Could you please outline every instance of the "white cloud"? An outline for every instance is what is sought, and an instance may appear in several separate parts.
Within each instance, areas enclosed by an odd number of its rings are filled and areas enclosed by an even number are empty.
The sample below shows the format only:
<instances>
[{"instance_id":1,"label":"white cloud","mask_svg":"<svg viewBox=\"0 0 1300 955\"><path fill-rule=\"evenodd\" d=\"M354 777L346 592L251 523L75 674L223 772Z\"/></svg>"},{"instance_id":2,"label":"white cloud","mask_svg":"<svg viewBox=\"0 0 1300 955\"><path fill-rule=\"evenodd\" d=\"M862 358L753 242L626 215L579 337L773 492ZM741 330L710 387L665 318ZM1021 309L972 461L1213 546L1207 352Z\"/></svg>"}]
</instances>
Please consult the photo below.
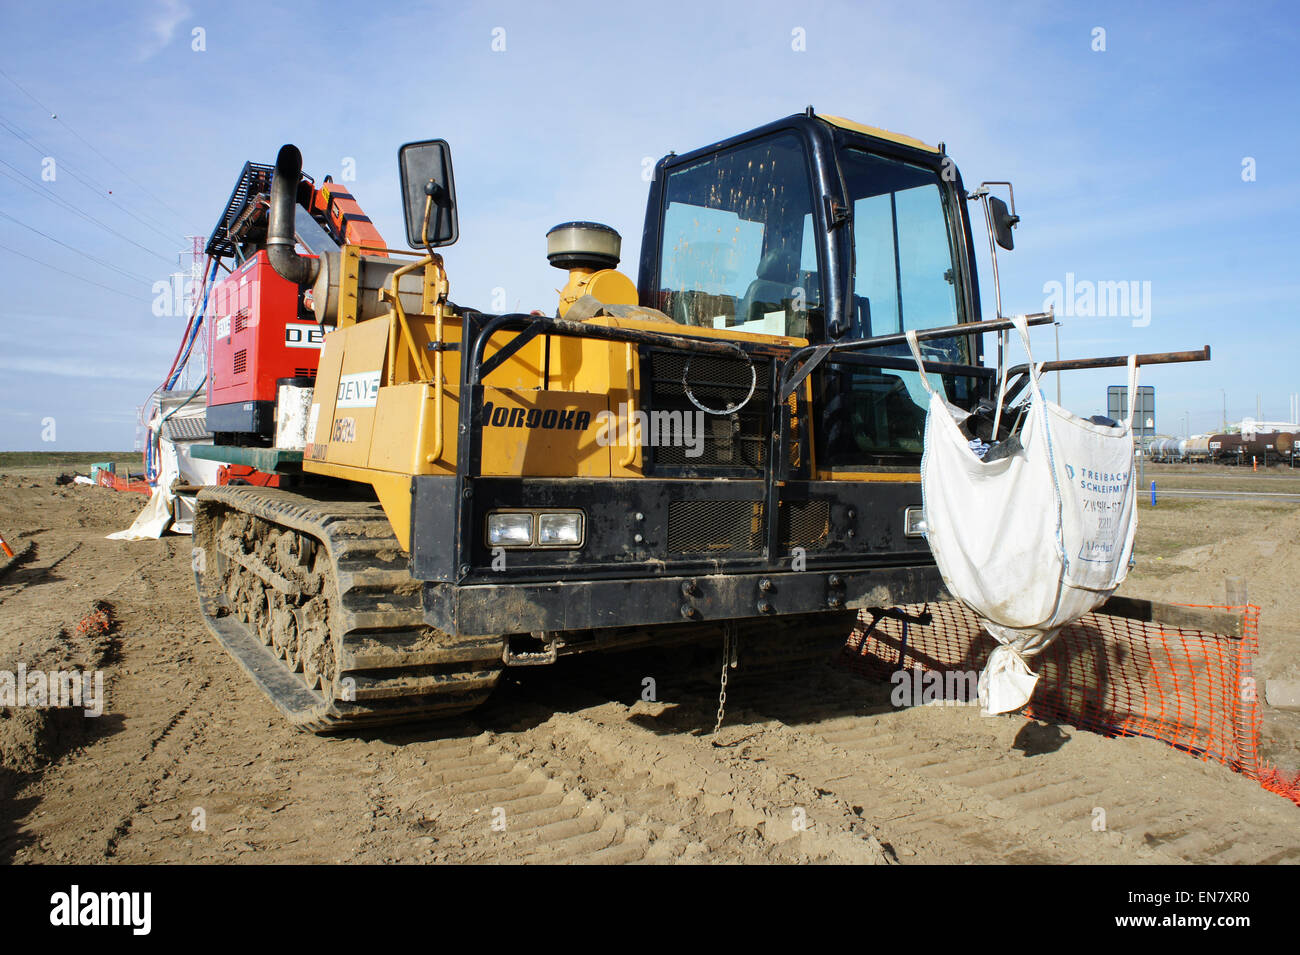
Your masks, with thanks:
<instances>
[{"instance_id":1,"label":"white cloud","mask_svg":"<svg viewBox=\"0 0 1300 955\"><path fill-rule=\"evenodd\" d=\"M171 43L182 20L191 14L191 8L181 0L160 0L156 10L146 21L147 36L139 51L139 60L145 60L157 54Z\"/></svg>"}]
</instances>

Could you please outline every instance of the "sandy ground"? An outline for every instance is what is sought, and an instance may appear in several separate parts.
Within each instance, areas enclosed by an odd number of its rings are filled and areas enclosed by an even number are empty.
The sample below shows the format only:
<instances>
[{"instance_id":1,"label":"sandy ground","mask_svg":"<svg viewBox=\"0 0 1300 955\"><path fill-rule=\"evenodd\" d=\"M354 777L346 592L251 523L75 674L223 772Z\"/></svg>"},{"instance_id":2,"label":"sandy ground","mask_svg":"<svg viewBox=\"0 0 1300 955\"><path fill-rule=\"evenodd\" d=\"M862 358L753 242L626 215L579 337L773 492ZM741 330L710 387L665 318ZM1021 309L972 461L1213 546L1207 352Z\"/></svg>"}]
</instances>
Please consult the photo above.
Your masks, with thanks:
<instances>
[{"instance_id":1,"label":"sandy ground","mask_svg":"<svg viewBox=\"0 0 1300 955\"><path fill-rule=\"evenodd\" d=\"M0 476L0 531L13 542L35 541L36 556L0 580L0 669L61 664L102 668L107 675L107 712L96 720L66 712L36 719L30 711L0 711L0 860L18 862L384 862L635 861L935 863L1000 862L1300 862L1300 809L1243 778L1145 739L1110 740L1073 728L982 716L973 707L892 708L888 689L821 662L778 676L739 669L729 691L728 722L718 738L709 737L717 699L716 650L645 651L513 671L486 707L451 724L323 739L289 729L205 630L194 609L188 538L126 544L102 539L127 525L144 499L95 488L56 485L49 469L17 469ZM1295 676L1297 633L1277 626L1294 618L1299 507L1181 500L1143 511L1139 563L1126 590L1192 602L1220 602L1227 570L1247 576L1252 599L1264 607L1262 671ZM1300 734L1273 719L1271 752L1293 753ZM111 632L81 627L98 600L111 607ZM646 677L655 680L655 702L642 699Z\"/></svg>"}]
</instances>

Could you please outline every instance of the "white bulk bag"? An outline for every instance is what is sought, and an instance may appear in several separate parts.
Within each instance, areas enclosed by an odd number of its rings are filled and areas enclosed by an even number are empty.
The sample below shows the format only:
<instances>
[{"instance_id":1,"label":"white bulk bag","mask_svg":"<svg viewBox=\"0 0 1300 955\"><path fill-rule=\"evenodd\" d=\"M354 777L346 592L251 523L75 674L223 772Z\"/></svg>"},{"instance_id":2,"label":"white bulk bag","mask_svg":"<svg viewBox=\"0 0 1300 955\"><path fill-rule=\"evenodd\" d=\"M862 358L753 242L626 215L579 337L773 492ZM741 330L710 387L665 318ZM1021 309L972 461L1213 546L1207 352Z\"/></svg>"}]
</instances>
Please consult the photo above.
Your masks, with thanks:
<instances>
[{"instance_id":1,"label":"white bulk bag","mask_svg":"<svg viewBox=\"0 0 1300 955\"><path fill-rule=\"evenodd\" d=\"M1038 678L1025 661L1049 645L1062 627L1097 607L1124 581L1130 563L1136 523L1132 420L1137 384L1136 356L1129 356L1129 420L1112 428L1079 417L1045 398L1030 348L1025 317L1011 319L1023 339L1030 364L1030 402L1019 436L1022 448L1011 455L987 462L976 455L958 425L969 415L946 401L928 382L915 332L906 333L930 400L925 429L921 474L926 537L949 593L972 609L998 644L979 679L979 697L986 712L1014 711L1028 702ZM997 418L1001 416L1006 384L1005 372L999 387Z\"/></svg>"}]
</instances>

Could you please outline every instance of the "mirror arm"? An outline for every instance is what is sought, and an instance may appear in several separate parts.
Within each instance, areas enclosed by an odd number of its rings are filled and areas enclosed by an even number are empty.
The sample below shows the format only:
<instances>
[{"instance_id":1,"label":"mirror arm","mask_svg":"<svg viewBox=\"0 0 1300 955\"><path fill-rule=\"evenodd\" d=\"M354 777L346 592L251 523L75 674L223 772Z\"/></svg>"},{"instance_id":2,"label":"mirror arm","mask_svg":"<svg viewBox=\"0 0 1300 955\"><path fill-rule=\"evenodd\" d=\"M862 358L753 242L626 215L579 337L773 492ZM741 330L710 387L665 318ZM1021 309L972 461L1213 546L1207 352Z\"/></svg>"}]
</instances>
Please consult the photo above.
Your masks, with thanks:
<instances>
[{"instance_id":1,"label":"mirror arm","mask_svg":"<svg viewBox=\"0 0 1300 955\"><path fill-rule=\"evenodd\" d=\"M1008 226L1014 225L1019 219L1015 212L1014 190L1010 181L984 181L967 196L968 200L979 200L984 207L995 290L996 320L1001 321L1003 317L1001 306L1000 282L995 237L995 228L989 202L991 185L1005 185L1008 190L1013 221ZM998 333L998 348L997 369L999 380L1003 376L1005 365L1005 353L1007 332L1003 330Z\"/></svg>"},{"instance_id":2,"label":"mirror arm","mask_svg":"<svg viewBox=\"0 0 1300 955\"><path fill-rule=\"evenodd\" d=\"M995 293L995 321L1003 321L1001 305L1000 282L994 231L988 200L989 191L986 184L981 184L978 192L985 214ZM997 371L999 380L1003 377L1005 366L1005 353L1007 334L1005 329L997 332Z\"/></svg>"}]
</instances>

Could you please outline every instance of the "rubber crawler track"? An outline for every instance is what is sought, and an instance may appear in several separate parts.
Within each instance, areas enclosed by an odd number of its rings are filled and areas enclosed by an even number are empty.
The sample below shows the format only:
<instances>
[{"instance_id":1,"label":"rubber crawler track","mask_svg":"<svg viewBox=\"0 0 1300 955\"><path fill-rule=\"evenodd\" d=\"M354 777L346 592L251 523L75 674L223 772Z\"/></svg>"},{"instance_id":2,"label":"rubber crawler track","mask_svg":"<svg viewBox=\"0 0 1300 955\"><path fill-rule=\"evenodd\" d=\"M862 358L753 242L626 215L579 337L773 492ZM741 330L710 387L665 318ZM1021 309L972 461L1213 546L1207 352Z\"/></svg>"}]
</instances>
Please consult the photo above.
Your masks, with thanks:
<instances>
[{"instance_id":1,"label":"rubber crawler track","mask_svg":"<svg viewBox=\"0 0 1300 955\"><path fill-rule=\"evenodd\" d=\"M502 638L453 638L423 623L420 584L409 576L406 559L380 506L372 501L311 497L277 489L246 486L205 487L198 499L194 524L195 572L201 614L210 630L260 688L293 724L317 733L446 717L471 710L485 700L499 680L502 664ZM328 624L335 662L329 678L309 682L301 662L263 642L232 605L221 584L234 563L240 565L247 581L255 578L267 594L276 590L290 605L306 599L293 575L277 573L258 534L241 541L225 522L255 520L277 531L291 531L323 548L332 580Z\"/></svg>"}]
</instances>

